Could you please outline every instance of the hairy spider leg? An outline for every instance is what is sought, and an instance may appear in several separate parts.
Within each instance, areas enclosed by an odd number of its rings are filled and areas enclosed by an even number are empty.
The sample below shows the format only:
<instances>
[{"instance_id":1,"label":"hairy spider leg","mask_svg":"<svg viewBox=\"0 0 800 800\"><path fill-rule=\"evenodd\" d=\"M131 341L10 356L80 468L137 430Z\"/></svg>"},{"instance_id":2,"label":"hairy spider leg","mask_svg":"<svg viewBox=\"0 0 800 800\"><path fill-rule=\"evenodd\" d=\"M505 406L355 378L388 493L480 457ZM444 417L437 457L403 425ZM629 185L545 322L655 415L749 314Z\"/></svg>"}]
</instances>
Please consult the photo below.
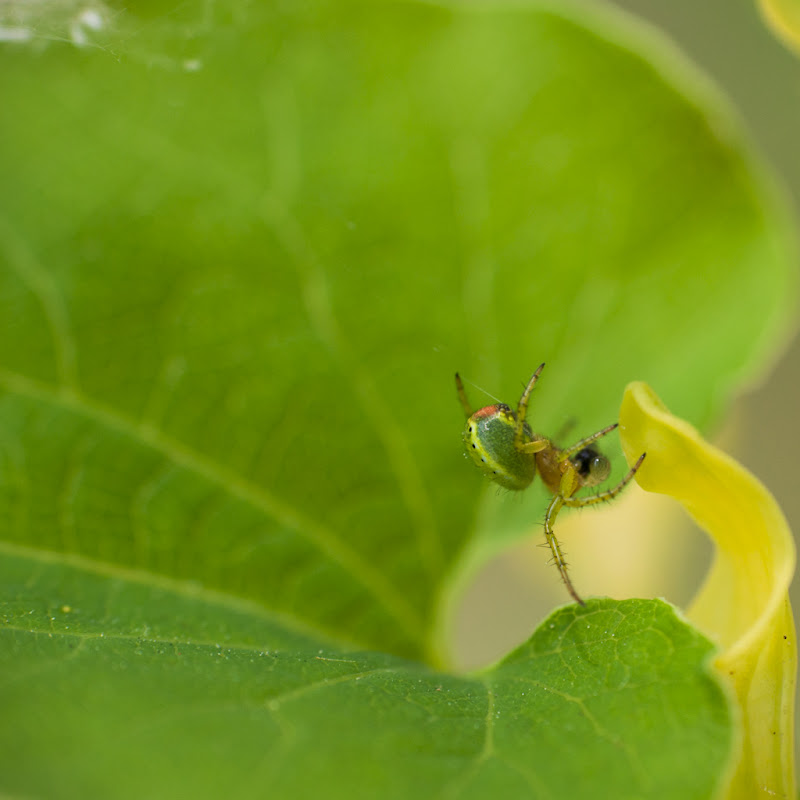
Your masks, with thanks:
<instances>
[{"instance_id":1,"label":"hairy spider leg","mask_svg":"<svg viewBox=\"0 0 800 800\"><path fill-rule=\"evenodd\" d=\"M516 421L514 442L516 449L526 452L537 452L543 449L547 446L547 442L543 440L539 439L529 442L524 442L524 430L530 396L545 365L543 362L536 370L529 381L522 394L519 401L516 413Z\"/></svg>"},{"instance_id":2,"label":"hairy spider leg","mask_svg":"<svg viewBox=\"0 0 800 800\"><path fill-rule=\"evenodd\" d=\"M555 535L553 526L556 518L562 507L579 507L591 505L610 500L617 496L633 478L644 460L647 453L643 453L634 465L618 484L610 489L588 497L575 497L571 495L581 488L576 479L576 473L574 469L568 469L563 477L559 493L554 496L546 512L544 528L547 543L550 547L556 566L569 593L582 607L586 604L577 593L568 575L567 566L561 547ZM599 436L588 437L588 441L594 441ZM616 424L609 429L614 430Z\"/></svg>"},{"instance_id":3,"label":"hairy spider leg","mask_svg":"<svg viewBox=\"0 0 800 800\"><path fill-rule=\"evenodd\" d=\"M564 504L564 497L560 494L556 494L550 503L545 516L544 531L547 543L551 550L555 564L569 593L579 605L585 606L585 603L574 588L568 573L566 560L553 528L554 521Z\"/></svg>"},{"instance_id":4,"label":"hairy spider leg","mask_svg":"<svg viewBox=\"0 0 800 800\"><path fill-rule=\"evenodd\" d=\"M455 373L455 378L458 395L467 418L469 418L472 414L471 407L467 398L465 390L461 379L459 373Z\"/></svg>"},{"instance_id":5,"label":"hairy spider leg","mask_svg":"<svg viewBox=\"0 0 800 800\"><path fill-rule=\"evenodd\" d=\"M618 423L614 423L599 431L583 439L566 449L559 452L559 461L568 458L581 450L614 430L618 427Z\"/></svg>"},{"instance_id":6,"label":"hairy spider leg","mask_svg":"<svg viewBox=\"0 0 800 800\"><path fill-rule=\"evenodd\" d=\"M618 484L610 489L604 491L587 497L565 497L563 504L569 507L579 507L591 505L611 500L617 496L633 478L640 467L646 456L644 452L633 466Z\"/></svg>"}]
</instances>

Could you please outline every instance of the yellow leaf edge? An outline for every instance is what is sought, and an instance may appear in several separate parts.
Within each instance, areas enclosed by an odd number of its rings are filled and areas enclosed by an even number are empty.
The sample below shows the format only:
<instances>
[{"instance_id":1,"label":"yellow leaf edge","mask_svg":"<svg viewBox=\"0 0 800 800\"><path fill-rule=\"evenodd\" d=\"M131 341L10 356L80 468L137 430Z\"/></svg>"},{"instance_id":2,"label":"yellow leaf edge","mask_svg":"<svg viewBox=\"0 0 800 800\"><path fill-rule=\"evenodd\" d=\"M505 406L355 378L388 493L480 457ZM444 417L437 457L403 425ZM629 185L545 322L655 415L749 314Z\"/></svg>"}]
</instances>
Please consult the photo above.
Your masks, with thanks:
<instances>
[{"instance_id":1,"label":"yellow leaf edge","mask_svg":"<svg viewBox=\"0 0 800 800\"><path fill-rule=\"evenodd\" d=\"M788 593L795 566L795 544L784 515L769 491L749 472L729 456L705 441L691 425L671 414L647 384L635 381L626 388L620 413L620 437L627 461L632 464L644 451L648 456L636 476L638 484L648 491L665 494L678 500L715 543L715 557L704 583L686 616L721 647L712 664L723 683L731 688L740 708L743 731L740 756L722 796L728 800L796 797L794 766L794 698L797 660L796 636Z\"/></svg>"}]
</instances>

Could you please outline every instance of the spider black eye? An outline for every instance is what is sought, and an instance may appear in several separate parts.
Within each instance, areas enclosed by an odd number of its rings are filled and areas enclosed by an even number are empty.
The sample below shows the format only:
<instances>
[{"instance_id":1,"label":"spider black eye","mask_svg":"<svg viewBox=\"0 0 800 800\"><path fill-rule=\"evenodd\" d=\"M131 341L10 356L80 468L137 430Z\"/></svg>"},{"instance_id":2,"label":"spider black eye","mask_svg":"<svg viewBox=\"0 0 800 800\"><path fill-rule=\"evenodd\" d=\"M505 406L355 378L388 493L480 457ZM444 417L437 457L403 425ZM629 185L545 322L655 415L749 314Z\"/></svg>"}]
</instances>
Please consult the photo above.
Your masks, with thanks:
<instances>
[{"instance_id":1,"label":"spider black eye","mask_svg":"<svg viewBox=\"0 0 800 800\"><path fill-rule=\"evenodd\" d=\"M593 447L586 447L573 456L571 460L579 475L590 485L601 483L609 477L611 470L610 460Z\"/></svg>"},{"instance_id":2,"label":"spider black eye","mask_svg":"<svg viewBox=\"0 0 800 800\"><path fill-rule=\"evenodd\" d=\"M571 460L580 476L584 478L589 476L591 463L598 453L592 448L586 447L573 456L572 456Z\"/></svg>"}]
</instances>

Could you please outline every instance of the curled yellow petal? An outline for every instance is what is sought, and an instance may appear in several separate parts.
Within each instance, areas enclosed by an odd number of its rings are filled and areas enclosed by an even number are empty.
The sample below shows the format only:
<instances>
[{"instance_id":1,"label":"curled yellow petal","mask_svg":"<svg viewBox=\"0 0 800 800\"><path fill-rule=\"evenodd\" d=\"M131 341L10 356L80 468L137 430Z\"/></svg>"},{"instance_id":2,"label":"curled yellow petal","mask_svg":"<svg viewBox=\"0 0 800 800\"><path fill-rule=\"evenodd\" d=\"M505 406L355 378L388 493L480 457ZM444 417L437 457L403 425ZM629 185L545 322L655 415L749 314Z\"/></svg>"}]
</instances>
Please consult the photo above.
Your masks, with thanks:
<instances>
[{"instance_id":1,"label":"curled yellow petal","mask_svg":"<svg viewBox=\"0 0 800 800\"><path fill-rule=\"evenodd\" d=\"M643 451L649 454L636 479L645 490L669 495L680 502L717 546L712 567L687 616L721 646L714 665L722 679L733 689L741 711L743 734L741 753L725 798L795 798L793 739L794 691L796 667L796 637L788 593L795 562L794 541L779 506L764 486L737 462L703 440L692 426L670 414L646 383L633 383L627 387L620 414L621 439L627 460L632 463Z\"/></svg>"},{"instance_id":2,"label":"curled yellow petal","mask_svg":"<svg viewBox=\"0 0 800 800\"><path fill-rule=\"evenodd\" d=\"M797 52L800 53L800 0L759 0L759 6L762 14L775 33Z\"/></svg>"}]
</instances>

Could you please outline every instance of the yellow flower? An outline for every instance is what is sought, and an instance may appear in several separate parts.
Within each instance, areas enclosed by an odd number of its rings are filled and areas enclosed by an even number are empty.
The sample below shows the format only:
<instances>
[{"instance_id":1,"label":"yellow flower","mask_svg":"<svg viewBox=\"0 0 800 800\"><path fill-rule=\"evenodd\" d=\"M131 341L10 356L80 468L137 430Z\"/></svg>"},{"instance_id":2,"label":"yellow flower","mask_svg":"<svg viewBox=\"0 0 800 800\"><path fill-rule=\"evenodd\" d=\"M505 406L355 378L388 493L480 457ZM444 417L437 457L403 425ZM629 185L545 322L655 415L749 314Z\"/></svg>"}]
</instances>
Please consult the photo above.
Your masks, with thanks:
<instances>
[{"instance_id":1,"label":"yellow flower","mask_svg":"<svg viewBox=\"0 0 800 800\"><path fill-rule=\"evenodd\" d=\"M620 437L627 460L632 463L643 451L649 454L636 479L644 489L674 497L711 536L716 546L715 559L703 586L688 612L689 619L718 643L721 648L713 663L717 673L735 694L740 711L743 730L741 748L724 797L730 799L795 798L793 733L796 639L788 592L795 564L795 546L786 521L778 505L766 488L737 462L703 440L692 426L670 414L646 383L633 383L627 387L620 414Z\"/></svg>"},{"instance_id":2,"label":"yellow flower","mask_svg":"<svg viewBox=\"0 0 800 800\"><path fill-rule=\"evenodd\" d=\"M800 0L759 0L759 6L763 16L776 34L789 46L800 53Z\"/></svg>"}]
</instances>

